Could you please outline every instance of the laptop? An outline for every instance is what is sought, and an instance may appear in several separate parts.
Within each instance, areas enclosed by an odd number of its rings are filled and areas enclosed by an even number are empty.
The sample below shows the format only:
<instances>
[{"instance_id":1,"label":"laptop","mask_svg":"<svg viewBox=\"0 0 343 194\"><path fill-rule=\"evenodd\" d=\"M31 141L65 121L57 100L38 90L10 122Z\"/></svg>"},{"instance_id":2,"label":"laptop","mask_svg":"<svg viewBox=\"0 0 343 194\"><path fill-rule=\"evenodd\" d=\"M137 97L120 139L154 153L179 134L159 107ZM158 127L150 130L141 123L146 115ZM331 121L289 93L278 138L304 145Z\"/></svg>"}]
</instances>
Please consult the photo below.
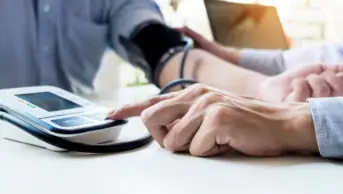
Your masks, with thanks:
<instances>
[{"instance_id":1,"label":"laptop","mask_svg":"<svg viewBox=\"0 0 343 194\"><path fill-rule=\"evenodd\" d=\"M239 48L271 49L287 49L290 47L285 34L276 8L272 6L268 6L255 4L249 4L230 2L223 0L204 0L206 10L212 34L214 40L224 45Z\"/></svg>"}]
</instances>

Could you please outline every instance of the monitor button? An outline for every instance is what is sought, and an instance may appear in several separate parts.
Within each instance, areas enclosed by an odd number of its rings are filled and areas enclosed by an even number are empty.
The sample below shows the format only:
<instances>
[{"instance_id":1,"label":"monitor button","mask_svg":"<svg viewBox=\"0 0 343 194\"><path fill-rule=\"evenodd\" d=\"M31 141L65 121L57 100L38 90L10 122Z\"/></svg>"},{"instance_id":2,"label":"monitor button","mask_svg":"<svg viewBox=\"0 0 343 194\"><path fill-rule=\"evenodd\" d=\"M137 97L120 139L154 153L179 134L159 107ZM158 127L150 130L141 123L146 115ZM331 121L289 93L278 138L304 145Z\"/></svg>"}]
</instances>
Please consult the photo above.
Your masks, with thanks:
<instances>
[{"instance_id":1,"label":"monitor button","mask_svg":"<svg viewBox=\"0 0 343 194\"><path fill-rule=\"evenodd\" d=\"M93 122L80 117L67 117L69 118L64 118L52 120L51 121L56 124L63 127L71 127L87 124L93 123Z\"/></svg>"},{"instance_id":2,"label":"monitor button","mask_svg":"<svg viewBox=\"0 0 343 194\"><path fill-rule=\"evenodd\" d=\"M99 121L104 121L107 115L103 113L95 113L97 114L86 115L82 116L92 120Z\"/></svg>"}]
</instances>

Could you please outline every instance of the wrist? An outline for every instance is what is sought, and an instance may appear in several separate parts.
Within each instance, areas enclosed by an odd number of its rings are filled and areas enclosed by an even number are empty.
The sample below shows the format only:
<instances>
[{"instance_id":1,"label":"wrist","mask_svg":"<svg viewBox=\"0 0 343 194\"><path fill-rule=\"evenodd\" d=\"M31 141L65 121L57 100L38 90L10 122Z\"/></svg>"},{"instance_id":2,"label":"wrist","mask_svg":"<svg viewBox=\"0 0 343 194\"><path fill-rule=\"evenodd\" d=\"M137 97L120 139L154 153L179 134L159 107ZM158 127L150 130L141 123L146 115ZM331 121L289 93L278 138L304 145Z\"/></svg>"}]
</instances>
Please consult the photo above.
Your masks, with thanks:
<instances>
[{"instance_id":1,"label":"wrist","mask_svg":"<svg viewBox=\"0 0 343 194\"><path fill-rule=\"evenodd\" d=\"M245 85L247 88L246 90L250 91L251 96L257 99L264 100L263 97L264 94L263 93L266 81L268 81L268 76L254 72L250 72L250 74L247 74L245 79L244 79L246 83Z\"/></svg>"},{"instance_id":2,"label":"wrist","mask_svg":"<svg viewBox=\"0 0 343 194\"><path fill-rule=\"evenodd\" d=\"M238 65L239 65L240 55L240 50L235 48L229 47L224 47L223 45L222 50L223 54L223 58L233 64Z\"/></svg>"},{"instance_id":3,"label":"wrist","mask_svg":"<svg viewBox=\"0 0 343 194\"><path fill-rule=\"evenodd\" d=\"M284 130L283 138L283 142L284 148L286 152L299 153L318 154L318 147L314 128L314 124L312 119L312 115L310 111L309 105L306 103L291 103L288 108L286 119L283 120L283 132Z\"/></svg>"}]
</instances>

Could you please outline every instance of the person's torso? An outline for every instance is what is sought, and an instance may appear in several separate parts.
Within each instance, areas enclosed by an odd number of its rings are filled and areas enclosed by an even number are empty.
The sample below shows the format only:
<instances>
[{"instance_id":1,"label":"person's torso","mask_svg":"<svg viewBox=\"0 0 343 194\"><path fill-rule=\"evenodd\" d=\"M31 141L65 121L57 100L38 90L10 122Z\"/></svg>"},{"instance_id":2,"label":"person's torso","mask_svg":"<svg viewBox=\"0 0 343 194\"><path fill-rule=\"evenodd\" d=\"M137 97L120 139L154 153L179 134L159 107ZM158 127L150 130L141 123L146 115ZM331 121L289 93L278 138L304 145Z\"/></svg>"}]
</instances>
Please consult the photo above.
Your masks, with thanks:
<instances>
[{"instance_id":1,"label":"person's torso","mask_svg":"<svg viewBox=\"0 0 343 194\"><path fill-rule=\"evenodd\" d=\"M69 90L72 88L72 80L81 83L86 86L91 87L94 76L98 69L103 54L107 46L108 38L108 25L106 21L106 16L105 1L99 0L70 0L66 1L46 0L38 0L36 12L35 11L34 0L0 0L0 88L18 87L38 85L51 85L60 87Z\"/></svg>"}]
</instances>

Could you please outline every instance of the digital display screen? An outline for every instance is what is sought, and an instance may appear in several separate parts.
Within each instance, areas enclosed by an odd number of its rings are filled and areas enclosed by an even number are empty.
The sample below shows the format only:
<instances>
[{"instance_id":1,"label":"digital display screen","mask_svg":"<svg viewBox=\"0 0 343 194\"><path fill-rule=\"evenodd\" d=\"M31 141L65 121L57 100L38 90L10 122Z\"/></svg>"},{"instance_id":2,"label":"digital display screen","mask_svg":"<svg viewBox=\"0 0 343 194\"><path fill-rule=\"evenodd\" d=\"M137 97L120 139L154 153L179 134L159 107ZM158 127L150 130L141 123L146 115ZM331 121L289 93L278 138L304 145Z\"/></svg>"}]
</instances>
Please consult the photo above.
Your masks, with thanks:
<instances>
[{"instance_id":1,"label":"digital display screen","mask_svg":"<svg viewBox=\"0 0 343 194\"><path fill-rule=\"evenodd\" d=\"M45 110L49 112L58 111L64 110L77 108L81 107L81 106L75 103L65 99L52 93L48 92L42 92L40 93L35 93L25 94L15 95L18 97L32 104Z\"/></svg>"}]
</instances>

